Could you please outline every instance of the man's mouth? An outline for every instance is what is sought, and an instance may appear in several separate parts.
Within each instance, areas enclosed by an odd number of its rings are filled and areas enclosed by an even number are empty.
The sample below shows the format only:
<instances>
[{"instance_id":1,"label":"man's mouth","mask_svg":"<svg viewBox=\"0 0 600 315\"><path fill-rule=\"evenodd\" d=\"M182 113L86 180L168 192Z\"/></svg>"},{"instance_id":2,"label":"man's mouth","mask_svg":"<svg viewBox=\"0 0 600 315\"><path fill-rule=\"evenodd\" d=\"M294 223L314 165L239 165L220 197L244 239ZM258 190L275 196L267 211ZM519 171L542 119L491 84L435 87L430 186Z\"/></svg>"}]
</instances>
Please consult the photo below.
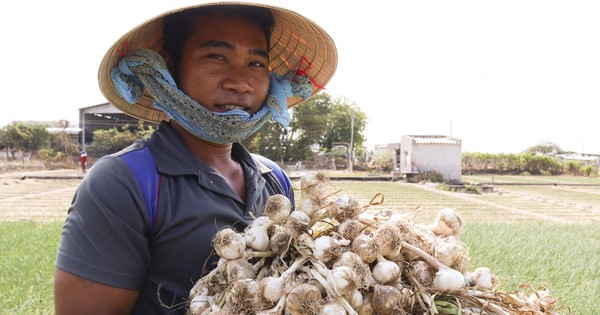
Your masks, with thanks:
<instances>
[{"instance_id":1,"label":"man's mouth","mask_svg":"<svg viewBox=\"0 0 600 315\"><path fill-rule=\"evenodd\" d=\"M237 109L239 110L246 111L246 109L244 106L229 104L225 105L217 105L218 108L223 110L228 111Z\"/></svg>"}]
</instances>

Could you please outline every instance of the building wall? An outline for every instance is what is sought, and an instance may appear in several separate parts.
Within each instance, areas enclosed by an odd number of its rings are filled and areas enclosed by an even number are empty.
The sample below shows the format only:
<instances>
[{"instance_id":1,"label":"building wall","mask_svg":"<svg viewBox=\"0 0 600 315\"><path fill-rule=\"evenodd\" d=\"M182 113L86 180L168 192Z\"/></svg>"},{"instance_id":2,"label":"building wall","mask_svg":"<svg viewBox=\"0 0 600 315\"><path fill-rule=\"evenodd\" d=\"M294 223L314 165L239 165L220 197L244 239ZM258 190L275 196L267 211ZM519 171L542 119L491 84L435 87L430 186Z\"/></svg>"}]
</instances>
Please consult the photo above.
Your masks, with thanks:
<instances>
[{"instance_id":1,"label":"building wall","mask_svg":"<svg viewBox=\"0 0 600 315\"><path fill-rule=\"evenodd\" d=\"M400 164L401 172L406 173L413 173L436 172L441 174L445 181L450 181L462 183L462 153L460 144L428 143L413 143L412 138L403 135L401 146Z\"/></svg>"}]
</instances>

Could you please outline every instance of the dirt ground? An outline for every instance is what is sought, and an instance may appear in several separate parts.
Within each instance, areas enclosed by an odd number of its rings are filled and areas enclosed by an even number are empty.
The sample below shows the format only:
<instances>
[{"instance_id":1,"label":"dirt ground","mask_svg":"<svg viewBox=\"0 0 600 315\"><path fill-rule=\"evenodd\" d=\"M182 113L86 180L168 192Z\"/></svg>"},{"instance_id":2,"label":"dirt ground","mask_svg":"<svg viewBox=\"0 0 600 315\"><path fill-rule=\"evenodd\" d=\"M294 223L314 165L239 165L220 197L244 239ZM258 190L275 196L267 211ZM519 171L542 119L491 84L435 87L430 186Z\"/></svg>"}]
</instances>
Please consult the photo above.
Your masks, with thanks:
<instances>
[{"instance_id":1,"label":"dirt ground","mask_svg":"<svg viewBox=\"0 0 600 315\"><path fill-rule=\"evenodd\" d=\"M64 220L72 198L79 183L82 177L81 170L75 170L35 171L17 171L8 173L0 174L0 221L13 221L26 220L41 221Z\"/></svg>"},{"instance_id":2,"label":"dirt ground","mask_svg":"<svg viewBox=\"0 0 600 315\"><path fill-rule=\"evenodd\" d=\"M63 169L61 170L19 170L6 173L0 173L0 221L61 221L65 219L70 204L76 189L83 177L80 169ZM446 195L462 201L478 205L482 208L492 208L501 213L510 213L514 216L528 217L532 219L564 223L579 222L600 222L600 190L593 190L583 187L557 187L560 189L584 191L594 199L583 203L562 200L558 197L553 199L546 196L538 196L531 192L498 191L494 195L509 198L517 198L517 204L521 203L525 206L508 205L499 200L477 195L451 193L421 185L405 184L427 190L434 195ZM546 211L530 211L536 207L565 209L558 212ZM481 212L480 216L491 219L490 213ZM476 206L473 212L485 211Z\"/></svg>"}]
</instances>

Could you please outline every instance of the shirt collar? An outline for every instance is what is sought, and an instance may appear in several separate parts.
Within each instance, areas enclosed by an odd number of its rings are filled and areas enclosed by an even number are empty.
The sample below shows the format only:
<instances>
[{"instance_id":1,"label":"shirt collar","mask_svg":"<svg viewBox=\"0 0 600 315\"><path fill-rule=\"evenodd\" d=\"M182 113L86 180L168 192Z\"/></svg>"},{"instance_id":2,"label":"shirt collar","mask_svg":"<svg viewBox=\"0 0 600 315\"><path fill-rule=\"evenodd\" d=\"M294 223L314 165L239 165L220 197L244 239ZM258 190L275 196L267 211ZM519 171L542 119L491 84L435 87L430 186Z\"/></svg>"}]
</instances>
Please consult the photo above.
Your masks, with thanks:
<instances>
[{"instance_id":1,"label":"shirt collar","mask_svg":"<svg viewBox=\"0 0 600 315\"><path fill-rule=\"evenodd\" d=\"M147 141L148 145L156 164L157 168L160 173L172 175L198 175L203 170L208 172L212 172L211 168L201 160L197 159L193 153L185 146L179 135L173 128L170 123L163 121L158 128ZM261 175L264 173L249 152L239 143L233 143L232 148L232 155L246 167L248 168L246 172L252 175L256 174Z\"/></svg>"}]
</instances>

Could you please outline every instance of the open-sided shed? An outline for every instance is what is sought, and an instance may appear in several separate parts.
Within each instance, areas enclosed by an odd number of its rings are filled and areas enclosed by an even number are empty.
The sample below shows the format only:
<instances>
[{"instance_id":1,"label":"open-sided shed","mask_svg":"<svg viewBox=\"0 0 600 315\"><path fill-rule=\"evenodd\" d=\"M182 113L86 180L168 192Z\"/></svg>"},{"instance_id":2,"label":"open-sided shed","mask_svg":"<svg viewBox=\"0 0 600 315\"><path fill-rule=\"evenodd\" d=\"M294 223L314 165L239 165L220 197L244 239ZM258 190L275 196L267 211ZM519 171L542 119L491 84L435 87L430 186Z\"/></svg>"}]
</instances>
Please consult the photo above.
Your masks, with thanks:
<instances>
[{"instance_id":1,"label":"open-sided shed","mask_svg":"<svg viewBox=\"0 0 600 315\"><path fill-rule=\"evenodd\" d=\"M79 122L82 133L82 138L81 142L84 146L90 144L93 140L93 132L100 129L110 129L114 127L121 128L125 125L129 125L132 130L136 129L139 122L139 119L130 116L117 109L112 103L104 103L78 109L79 110ZM157 123L145 122L145 124L156 127Z\"/></svg>"}]
</instances>

